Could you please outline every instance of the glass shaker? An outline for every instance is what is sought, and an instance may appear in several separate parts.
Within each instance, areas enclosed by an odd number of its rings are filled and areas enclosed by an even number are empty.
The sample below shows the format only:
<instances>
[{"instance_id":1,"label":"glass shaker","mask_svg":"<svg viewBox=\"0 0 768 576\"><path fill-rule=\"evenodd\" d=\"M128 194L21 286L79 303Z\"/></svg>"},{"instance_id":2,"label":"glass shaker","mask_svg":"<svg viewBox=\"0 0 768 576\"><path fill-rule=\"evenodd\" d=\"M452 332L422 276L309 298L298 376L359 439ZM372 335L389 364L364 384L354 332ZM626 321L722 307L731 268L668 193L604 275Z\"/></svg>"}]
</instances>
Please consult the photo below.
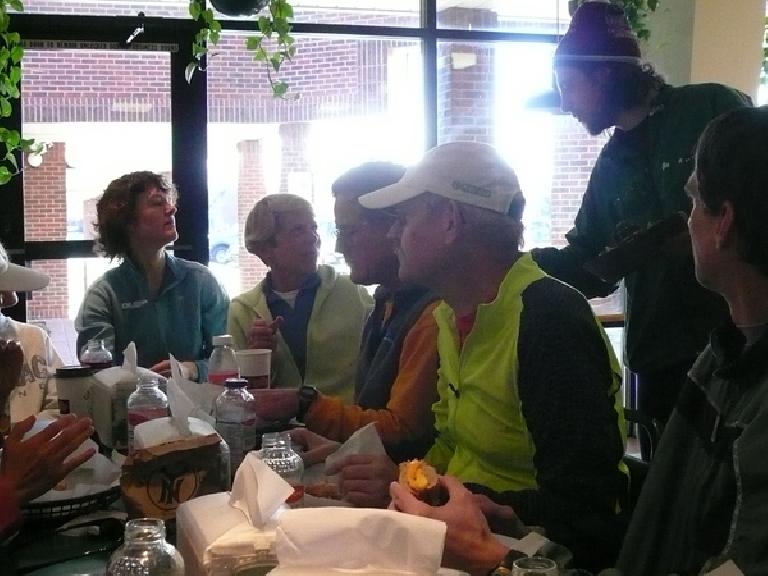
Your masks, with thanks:
<instances>
[{"instance_id":1,"label":"glass shaker","mask_svg":"<svg viewBox=\"0 0 768 576\"><path fill-rule=\"evenodd\" d=\"M262 438L262 449L257 452L257 456L285 480L294 487L294 493L287 499L285 503L298 505L304 496L303 476L304 470L303 458L291 448L291 439L288 432L275 432L273 433L263 433Z\"/></svg>"},{"instance_id":2,"label":"glass shaker","mask_svg":"<svg viewBox=\"0 0 768 576\"><path fill-rule=\"evenodd\" d=\"M106 572L106 576L183 576L185 571L183 558L176 548L165 541L165 525L162 519L143 518L128 521L125 530L125 543L113 553L109 560Z\"/></svg>"},{"instance_id":3,"label":"glass shaker","mask_svg":"<svg viewBox=\"0 0 768 576\"><path fill-rule=\"evenodd\" d=\"M99 339L92 339L88 341L86 348L82 352L80 359L81 365L89 367L95 370L101 370L113 366L113 358L111 352L105 348L103 340Z\"/></svg>"}]
</instances>

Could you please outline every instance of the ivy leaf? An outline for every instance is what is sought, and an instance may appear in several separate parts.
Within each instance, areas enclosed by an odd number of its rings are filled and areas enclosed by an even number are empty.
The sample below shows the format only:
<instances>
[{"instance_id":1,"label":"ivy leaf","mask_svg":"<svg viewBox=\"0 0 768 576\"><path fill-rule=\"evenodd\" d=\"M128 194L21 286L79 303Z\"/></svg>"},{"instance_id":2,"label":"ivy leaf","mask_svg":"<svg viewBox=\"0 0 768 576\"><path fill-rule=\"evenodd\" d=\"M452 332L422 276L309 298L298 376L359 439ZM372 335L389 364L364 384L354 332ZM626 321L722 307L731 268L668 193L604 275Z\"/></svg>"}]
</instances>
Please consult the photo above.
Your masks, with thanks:
<instances>
[{"instance_id":1,"label":"ivy leaf","mask_svg":"<svg viewBox=\"0 0 768 576\"><path fill-rule=\"evenodd\" d=\"M272 84L273 97L284 98L287 92L288 88L288 84L283 81L277 81Z\"/></svg>"},{"instance_id":2,"label":"ivy leaf","mask_svg":"<svg viewBox=\"0 0 768 576\"><path fill-rule=\"evenodd\" d=\"M260 31L265 37L269 38L272 34L273 28L271 20L265 16L261 16L258 20L258 26Z\"/></svg>"},{"instance_id":3,"label":"ivy leaf","mask_svg":"<svg viewBox=\"0 0 768 576\"><path fill-rule=\"evenodd\" d=\"M279 72L281 65L283 61L283 57L281 53L276 53L271 55L269 59L272 67L275 72Z\"/></svg>"},{"instance_id":4,"label":"ivy leaf","mask_svg":"<svg viewBox=\"0 0 768 576\"><path fill-rule=\"evenodd\" d=\"M202 8L200 4L197 0L190 0L189 7L189 13L193 20L198 20L202 12Z\"/></svg>"},{"instance_id":5,"label":"ivy leaf","mask_svg":"<svg viewBox=\"0 0 768 576\"><path fill-rule=\"evenodd\" d=\"M21 139L20 133L15 130L9 130L6 136L6 145L10 148L16 148L19 146Z\"/></svg>"},{"instance_id":6,"label":"ivy leaf","mask_svg":"<svg viewBox=\"0 0 768 576\"><path fill-rule=\"evenodd\" d=\"M8 4L15 10L21 13L24 9L23 4L21 0L8 0Z\"/></svg>"},{"instance_id":7,"label":"ivy leaf","mask_svg":"<svg viewBox=\"0 0 768 576\"><path fill-rule=\"evenodd\" d=\"M17 64L22 60L24 52L23 47L16 45L11 49L10 53L10 57L13 63Z\"/></svg>"},{"instance_id":8,"label":"ivy leaf","mask_svg":"<svg viewBox=\"0 0 768 576\"><path fill-rule=\"evenodd\" d=\"M0 98L0 117L7 117L11 115L11 109L12 111L11 105L7 98Z\"/></svg>"},{"instance_id":9,"label":"ivy leaf","mask_svg":"<svg viewBox=\"0 0 768 576\"><path fill-rule=\"evenodd\" d=\"M0 166L0 186L8 183L13 175L6 166Z\"/></svg>"},{"instance_id":10,"label":"ivy leaf","mask_svg":"<svg viewBox=\"0 0 768 576\"><path fill-rule=\"evenodd\" d=\"M246 48L249 50L257 50L261 45L263 38L261 37L252 36L247 38L246 43Z\"/></svg>"},{"instance_id":11,"label":"ivy leaf","mask_svg":"<svg viewBox=\"0 0 768 576\"><path fill-rule=\"evenodd\" d=\"M5 160L13 167L14 171L14 172L18 172L18 164L14 153L10 151L6 154Z\"/></svg>"},{"instance_id":12,"label":"ivy leaf","mask_svg":"<svg viewBox=\"0 0 768 576\"><path fill-rule=\"evenodd\" d=\"M193 61L188 63L185 69L185 78L187 83L191 83L191 80L198 65L197 61Z\"/></svg>"}]
</instances>

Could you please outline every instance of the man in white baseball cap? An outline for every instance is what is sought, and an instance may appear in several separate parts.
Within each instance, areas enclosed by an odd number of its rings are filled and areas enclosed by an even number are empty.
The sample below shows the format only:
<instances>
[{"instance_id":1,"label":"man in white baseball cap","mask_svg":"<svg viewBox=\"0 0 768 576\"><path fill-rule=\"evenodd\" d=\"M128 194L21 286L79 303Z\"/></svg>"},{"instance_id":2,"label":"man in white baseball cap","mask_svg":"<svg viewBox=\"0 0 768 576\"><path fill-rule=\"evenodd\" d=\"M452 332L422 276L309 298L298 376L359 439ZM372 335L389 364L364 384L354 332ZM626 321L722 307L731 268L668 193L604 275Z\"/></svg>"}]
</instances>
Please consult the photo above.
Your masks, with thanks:
<instances>
[{"instance_id":1,"label":"man in white baseball cap","mask_svg":"<svg viewBox=\"0 0 768 576\"><path fill-rule=\"evenodd\" d=\"M54 381L49 379L49 372L63 364L46 331L38 326L16 321L4 315L1 309L13 307L18 303L17 291L25 292L45 288L49 282L49 276L43 273L11 263L4 247L0 243L0 339L19 342L24 355L24 362L21 378L12 390L4 390L0 405L0 412L9 414L11 422L18 422L41 411L45 403L56 397L56 391L50 385ZM10 402L10 408L7 412L7 398Z\"/></svg>"},{"instance_id":2,"label":"man in white baseball cap","mask_svg":"<svg viewBox=\"0 0 768 576\"><path fill-rule=\"evenodd\" d=\"M30 291L45 288L48 284L50 279L47 275L38 271L13 264L10 260L4 247L0 243L0 292L17 291Z\"/></svg>"},{"instance_id":3,"label":"man in white baseball cap","mask_svg":"<svg viewBox=\"0 0 768 576\"><path fill-rule=\"evenodd\" d=\"M454 142L433 148L395 184L360 197L365 208L392 208L397 219L388 236L395 242L401 281L425 285L445 300L434 311L439 329L439 399L434 408L438 436L425 459L441 473L455 476L473 490L510 507L524 524L543 526L549 538L572 549L578 567L596 568L610 564L621 540L620 519L616 517L616 505L626 488L626 477L619 467L624 448L615 397L620 385L618 365L589 306L580 293L543 273L527 253L521 252L523 197L515 173L492 146L471 142ZM350 456L341 466L341 490L362 504L396 474L395 466L375 456ZM500 546L499 562L506 552Z\"/></svg>"}]
</instances>

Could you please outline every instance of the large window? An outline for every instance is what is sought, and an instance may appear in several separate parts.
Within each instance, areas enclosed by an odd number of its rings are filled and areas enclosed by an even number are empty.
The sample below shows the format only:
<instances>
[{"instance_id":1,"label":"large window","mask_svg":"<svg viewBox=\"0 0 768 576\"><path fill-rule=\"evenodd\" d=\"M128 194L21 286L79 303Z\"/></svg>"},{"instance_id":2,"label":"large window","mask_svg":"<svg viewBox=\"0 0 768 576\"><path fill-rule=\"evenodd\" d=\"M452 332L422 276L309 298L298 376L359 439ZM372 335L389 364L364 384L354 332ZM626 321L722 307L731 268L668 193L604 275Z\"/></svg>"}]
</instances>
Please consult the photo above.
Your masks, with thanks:
<instances>
[{"instance_id":1,"label":"large window","mask_svg":"<svg viewBox=\"0 0 768 576\"><path fill-rule=\"evenodd\" d=\"M591 137L569 117L529 106L532 97L552 87L551 58L554 45L568 24L567 0L483 1L463 0L293 0L298 55L283 70L297 100L273 100L264 69L244 48L245 37L257 26L254 18L220 17L225 31L206 71L187 83L183 74L196 28L187 15L188 0L107 1L103 0L25 0L25 14L12 16L12 24L27 41L21 105L15 117L24 134L45 143L47 154L25 158L25 174L9 185L9 197L21 197L0 233L10 248L55 278L51 288L37 294L13 315L47 324L70 361L78 351L61 343L74 339L72 323L85 287L112 264L93 255L91 243L95 200L110 180L131 170L148 169L168 175L179 188L178 241L174 248L177 255L207 263L233 296L251 287L266 272L260 262L242 248L243 220L254 203L266 194L293 191L314 204L322 239L321 260L344 271L346 265L334 249L330 183L345 170L367 160L388 160L410 165L435 143L470 138L495 144L518 171L527 199L525 247L559 244L570 227L595 156L604 139ZM139 24L139 11L152 21L129 47L123 43Z\"/></svg>"}]
</instances>

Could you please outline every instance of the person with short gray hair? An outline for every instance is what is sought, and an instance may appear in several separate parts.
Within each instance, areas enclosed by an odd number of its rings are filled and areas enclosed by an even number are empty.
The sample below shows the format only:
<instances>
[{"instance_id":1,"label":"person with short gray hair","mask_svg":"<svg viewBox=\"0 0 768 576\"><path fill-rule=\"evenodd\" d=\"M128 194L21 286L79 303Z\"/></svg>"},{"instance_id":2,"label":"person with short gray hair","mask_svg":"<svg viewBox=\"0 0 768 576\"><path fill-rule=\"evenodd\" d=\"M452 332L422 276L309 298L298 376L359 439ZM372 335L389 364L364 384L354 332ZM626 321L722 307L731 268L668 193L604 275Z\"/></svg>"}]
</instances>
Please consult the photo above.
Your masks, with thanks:
<instances>
[{"instance_id":1,"label":"person with short gray hair","mask_svg":"<svg viewBox=\"0 0 768 576\"><path fill-rule=\"evenodd\" d=\"M312 207L309 202L293 194L267 195L256 203L247 217L244 233L244 242L248 251L258 257L269 269L268 276L255 287L233 299L229 308L228 331L233 337L236 349L269 348L273 350L272 365L273 373L272 386L279 388L299 388L304 384L313 386L322 392L349 401L353 398L356 362L364 323L372 307L372 299L365 289L352 283L348 277L339 275L331 266L317 264L320 241Z\"/></svg>"}]
</instances>

